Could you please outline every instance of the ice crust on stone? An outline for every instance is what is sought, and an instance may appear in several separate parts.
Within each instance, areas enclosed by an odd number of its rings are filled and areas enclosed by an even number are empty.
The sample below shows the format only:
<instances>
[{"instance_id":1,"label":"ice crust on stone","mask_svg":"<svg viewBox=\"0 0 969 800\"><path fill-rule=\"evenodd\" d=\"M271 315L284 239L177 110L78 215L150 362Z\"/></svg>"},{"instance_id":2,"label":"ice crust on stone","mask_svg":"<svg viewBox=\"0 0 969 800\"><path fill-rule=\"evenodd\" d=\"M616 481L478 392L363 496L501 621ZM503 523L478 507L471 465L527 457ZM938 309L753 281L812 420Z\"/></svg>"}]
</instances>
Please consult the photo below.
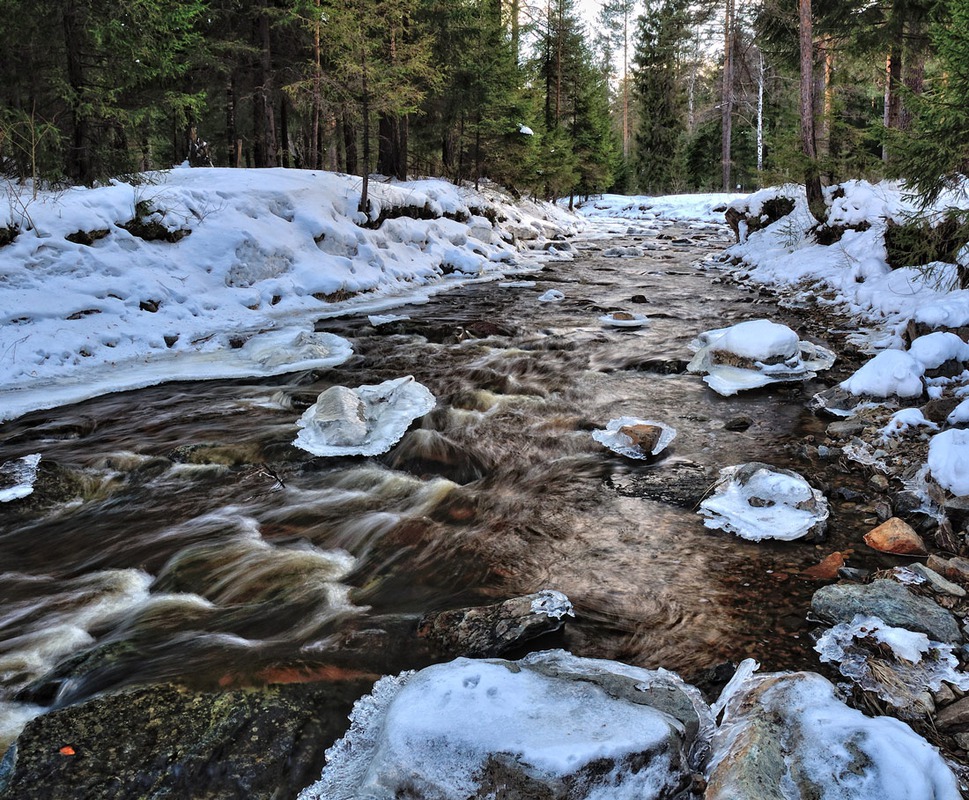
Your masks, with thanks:
<instances>
[{"instance_id":1,"label":"ice crust on stone","mask_svg":"<svg viewBox=\"0 0 969 800\"><path fill-rule=\"evenodd\" d=\"M883 716L871 718L839 701L832 683L815 673L753 674L740 683L727 701L724 719L714 738L714 756L707 770L708 790L704 797L722 800L739 796L728 791L742 785L730 779L739 774L755 779L769 773L771 782L779 771L779 785L775 797L814 797L830 800L961 800L956 778L937 749L900 720ZM781 740L774 739L779 729L786 734ZM781 763L773 760L775 747ZM767 749L758 747L758 740L764 741ZM725 782L730 789L719 794ZM753 764L759 759L771 763Z\"/></svg>"},{"instance_id":2,"label":"ice crust on stone","mask_svg":"<svg viewBox=\"0 0 969 800\"><path fill-rule=\"evenodd\" d=\"M412 422L435 408L436 400L430 391L410 375L375 385L363 385L355 389L339 386L332 387L321 393L316 403L309 407L296 423L301 430L292 444L317 456L376 455L387 451L400 440Z\"/></svg>"},{"instance_id":3,"label":"ice crust on stone","mask_svg":"<svg viewBox=\"0 0 969 800\"><path fill-rule=\"evenodd\" d=\"M957 496L969 495L969 430L951 429L935 435L930 442L927 463L933 479L941 486Z\"/></svg>"},{"instance_id":4,"label":"ice crust on stone","mask_svg":"<svg viewBox=\"0 0 969 800\"><path fill-rule=\"evenodd\" d=\"M687 692L700 719L700 738L708 738L713 724L698 692L664 670L653 672L612 662L577 658L562 651L532 654L519 662L461 659L378 681L371 694L355 703L348 734L327 751L327 763L319 782L300 793L301 800L393 800L395 787L406 784L420 797L435 800L472 796L477 775L492 754L511 759L519 768L565 779L598 759L613 758L661 748L671 729L682 731L681 722L654 708L614 697L592 681L566 679L569 673L583 675L596 670L640 681L641 690L666 683ZM614 770L604 788L583 795L589 800L658 800L684 777L672 764L670 752L659 752L643 770Z\"/></svg>"},{"instance_id":5,"label":"ice crust on stone","mask_svg":"<svg viewBox=\"0 0 969 800\"><path fill-rule=\"evenodd\" d=\"M789 541L812 534L816 536L823 532L829 512L826 500L820 492L812 488L803 477L787 470L778 470L763 464L753 463L728 467L720 470L720 479L713 494L700 503L700 514L705 517L704 526L713 529L721 529L751 541L774 539Z\"/></svg>"},{"instance_id":6,"label":"ice crust on stone","mask_svg":"<svg viewBox=\"0 0 969 800\"><path fill-rule=\"evenodd\" d=\"M803 381L815 377L817 371L828 369L835 362L835 356L830 350L806 341L799 341L796 332L786 326L766 320L751 320L729 327L702 332L690 345L696 353L687 367L688 371L705 375L704 380L713 390L724 396L732 396L738 392L762 387L776 382Z\"/></svg>"},{"instance_id":7,"label":"ice crust on stone","mask_svg":"<svg viewBox=\"0 0 969 800\"><path fill-rule=\"evenodd\" d=\"M599 322L604 325L609 327L626 328L637 328L647 324L649 318L645 315L636 313L628 315L628 318L617 317L615 312L598 317Z\"/></svg>"},{"instance_id":8,"label":"ice crust on stone","mask_svg":"<svg viewBox=\"0 0 969 800\"><path fill-rule=\"evenodd\" d=\"M627 457L640 460L650 458L660 453L668 447L677 435L676 429L662 422L628 416L609 420L605 429L594 430L591 434L593 439L614 452ZM644 452L642 448L634 443L630 437L618 430L624 426L647 425L659 427L662 431L659 440L650 452Z\"/></svg>"},{"instance_id":9,"label":"ice crust on stone","mask_svg":"<svg viewBox=\"0 0 969 800\"><path fill-rule=\"evenodd\" d=\"M908 352L897 350L885 350L877 354L839 386L854 395L884 398L895 396L903 398L918 397L923 393L924 388L922 378L925 368L922 362Z\"/></svg>"},{"instance_id":10,"label":"ice crust on stone","mask_svg":"<svg viewBox=\"0 0 969 800\"><path fill-rule=\"evenodd\" d=\"M562 301L565 297L564 293L558 290L550 289L537 298L539 302L545 303L549 303Z\"/></svg>"},{"instance_id":11,"label":"ice crust on stone","mask_svg":"<svg viewBox=\"0 0 969 800\"><path fill-rule=\"evenodd\" d=\"M410 315L388 314L383 315L377 314L372 315L368 315L368 320L371 325L375 327L393 322L408 320L410 319Z\"/></svg>"},{"instance_id":12,"label":"ice crust on stone","mask_svg":"<svg viewBox=\"0 0 969 800\"><path fill-rule=\"evenodd\" d=\"M555 619L561 619L567 616L575 616L573 606L569 599L564 593L554 590L541 590L532 602L531 611L537 614L542 614Z\"/></svg>"},{"instance_id":13,"label":"ice crust on stone","mask_svg":"<svg viewBox=\"0 0 969 800\"><path fill-rule=\"evenodd\" d=\"M938 691L944 682L963 690L969 689L969 675L958 671L959 662L953 653L952 645L931 641L926 634L888 625L876 616L856 615L851 622L839 624L820 635L815 646L822 662L836 663L841 673L865 690L875 693L884 700L901 709L910 709L919 705L919 693Z\"/></svg>"},{"instance_id":14,"label":"ice crust on stone","mask_svg":"<svg viewBox=\"0 0 969 800\"><path fill-rule=\"evenodd\" d=\"M31 454L21 458L6 462L0 466L0 502L9 502L29 496L33 491L42 454Z\"/></svg>"}]
</instances>

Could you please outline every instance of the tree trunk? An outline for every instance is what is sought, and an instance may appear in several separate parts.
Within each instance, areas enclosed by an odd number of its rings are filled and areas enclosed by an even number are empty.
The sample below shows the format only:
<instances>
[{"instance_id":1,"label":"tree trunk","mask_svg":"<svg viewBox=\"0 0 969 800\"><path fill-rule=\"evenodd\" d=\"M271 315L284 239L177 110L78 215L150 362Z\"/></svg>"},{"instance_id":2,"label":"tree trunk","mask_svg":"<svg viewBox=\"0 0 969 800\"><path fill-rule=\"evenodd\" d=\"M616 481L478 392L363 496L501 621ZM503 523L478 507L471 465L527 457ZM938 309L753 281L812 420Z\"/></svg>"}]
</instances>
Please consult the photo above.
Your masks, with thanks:
<instances>
[{"instance_id":1,"label":"tree trunk","mask_svg":"<svg viewBox=\"0 0 969 800\"><path fill-rule=\"evenodd\" d=\"M511 20L511 34L514 62L517 67L519 62L520 50L520 24L519 20L520 10L520 0L511 0L510 12Z\"/></svg>"},{"instance_id":2,"label":"tree trunk","mask_svg":"<svg viewBox=\"0 0 969 800\"><path fill-rule=\"evenodd\" d=\"M765 65L762 51L759 55L758 86L757 125L757 169L758 173L762 173L764 168L764 95L765 73Z\"/></svg>"},{"instance_id":3,"label":"tree trunk","mask_svg":"<svg viewBox=\"0 0 969 800\"><path fill-rule=\"evenodd\" d=\"M365 50L362 50L362 100L361 107L363 123L363 156L361 197L358 210L369 218L369 177L371 149L370 138L370 99L368 82L367 65Z\"/></svg>"},{"instance_id":4,"label":"tree trunk","mask_svg":"<svg viewBox=\"0 0 969 800\"><path fill-rule=\"evenodd\" d=\"M834 62L833 42L830 36L825 37L823 56L823 100L821 140L819 149L822 156L830 156L832 152L832 145L834 110L834 88L833 84Z\"/></svg>"},{"instance_id":5,"label":"tree trunk","mask_svg":"<svg viewBox=\"0 0 969 800\"><path fill-rule=\"evenodd\" d=\"M309 154L308 169L316 169L320 164L320 155L322 150L320 141L322 93L321 88L321 5L320 0L315 0L315 14L313 32L313 60L314 68L311 109Z\"/></svg>"},{"instance_id":6,"label":"tree trunk","mask_svg":"<svg viewBox=\"0 0 969 800\"><path fill-rule=\"evenodd\" d=\"M883 119L884 127L888 130L896 130L900 129L901 105L901 98L899 90L901 83L902 66L901 47L898 42L893 42L886 61L885 94ZM886 144L882 152L883 161L889 161L890 154Z\"/></svg>"},{"instance_id":7,"label":"tree trunk","mask_svg":"<svg viewBox=\"0 0 969 800\"><path fill-rule=\"evenodd\" d=\"M262 137L264 145L263 158L263 166L270 167L278 167L278 147L273 98L273 80L271 46L271 33L269 15L263 12L259 18L259 29L261 44L261 60L260 64L261 80L261 85L258 91L261 121L264 133Z\"/></svg>"},{"instance_id":8,"label":"tree trunk","mask_svg":"<svg viewBox=\"0 0 969 800\"><path fill-rule=\"evenodd\" d=\"M344 149L344 171L348 174L356 174L358 170L358 153L356 135L356 131L348 116L344 115L341 120L342 137Z\"/></svg>"},{"instance_id":9,"label":"tree trunk","mask_svg":"<svg viewBox=\"0 0 969 800\"><path fill-rule=\"evenodd\" d=\"M235 73L231 70L226 81L225 92L226 114L226 135L227 161L230 167L241 168L240 148L237 147L238 134L237 130L236 113Z\"/></svg>"},{"instance_id":10,"label":"tree trunk","mask_svg":"<svg viewBox=\"0 0 969 800\"><path fill-rule=\"evenodd\" d=\"M407 175L408 123L408 118L387 114L380 114L378 118L378 151L377 172L401 180L406 180Z\"/></svg>"},{"instance_id":11,"label":"tree trunk","mask_svg":"<svg viewBox=\"0 0 969 800\"><path fill-rule=\"evenodd\" d=\"M800 96L801 132L802 150L806 160L805 173L805 186L809 209L820 222L824 217L824 206L817 160L814 126L813 71L814 48L813 43L813 21L811 0L799 0Z\"/></svg>"},{"instance_id":12,"label":"tree trunk","mask_svg":"<svg viewBox=\"0 0 969 800\"><path fill-rule=\"evenodd\" d=\"M281 165L285 168L289 168L292 166L289 127L288 102L285 94L280 96L280 159Z\"/></svg>"},{"instance_id":13,"label":"tree trunk","mask_svg":"<svg viewBox=\"0 0 969 800\"><path fill-rule=\"evenodd\" d=\"M732 190L731 170L732 162L732 120L734 93L733 79L734 23L734 0L726 0L724 28L724 49L723 80L721 104L722 137L721 146L722 176L723 191L727 192Z\"/></svg>"},{"instance_id":14,"label":"tree trunk","mask_svg":"<svg viewBox=\"0 0 969 800\"><path fill-rule=\"evenodd\" d=\"M83 61L83 34L79 18L80 12L75 2L70 0L64 9L63 24L67 78L71 91L69 103L70 109L71 134L67 157L67 174L75 183L88 184L94 179L90 151L90 122L86 112L81 111L85 80Z\"/></svg>"}]
</instances>

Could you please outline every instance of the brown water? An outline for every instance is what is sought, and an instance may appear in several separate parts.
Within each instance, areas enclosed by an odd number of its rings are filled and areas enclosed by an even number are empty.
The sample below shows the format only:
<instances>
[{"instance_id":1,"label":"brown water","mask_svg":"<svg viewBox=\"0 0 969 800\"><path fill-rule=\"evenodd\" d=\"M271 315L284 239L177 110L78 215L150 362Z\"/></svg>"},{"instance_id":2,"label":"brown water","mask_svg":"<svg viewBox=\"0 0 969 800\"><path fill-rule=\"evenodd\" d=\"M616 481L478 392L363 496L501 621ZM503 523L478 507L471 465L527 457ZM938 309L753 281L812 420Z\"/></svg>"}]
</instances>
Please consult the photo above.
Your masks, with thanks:
<instances>
[{"instance_id":1,"label":"brown water","mask_svg":"<svg viewBox=\"0 0 969 800\"><path fill-rule=\"evenodd\" d=\"M754 656L769 669L815 665L803 617L815 585L794 575L850 539L852 520L834 514L829 543L750 543L704 528L694 509L643 497L644 482L661 485L677 471L710 476L720 467L756 459L805 470L792 453L821 426L802 406L812 387L795 386L723 399L681 368L691 339L701 331L758 316L798 325L797 319L741 287L719 281L717 268L697 262L719 252L727 240L719 227L646 230L638 237L655 247L642 258L603 258L608 241L578 241L574 261L549 262L530 289L473 284L396 311L412 319L375 328L364 317L324 321L319 327L353 339L356 357L337 369L265 380L170 384L29 415L1 426L0 463L32 452L80 477L71 500L36 515L0 510L0 700L59 705L127 684L173 680L197 687L258 684L296 675L379 674L422 665L436 657L413 636L418 617L429 610L487 603L549 587L567 593L576 608L576 620L541 644L648 667L664 666L691 678L724 661ZM374 383L408 373L431 389L439 403L389 454L376 458L317 459L291 446L299 413L330 385ZM588 432L622 414L664 420L679 431L671 451L657 463L632 462L593 442ZM603 329L596 318L615 308L649 314L650 322L640 330ZM754 421L744 433L724 430L724 421L742 414ZM560 303L536 302L551 287L566 294Z\"/></svg>"}]
</instances>

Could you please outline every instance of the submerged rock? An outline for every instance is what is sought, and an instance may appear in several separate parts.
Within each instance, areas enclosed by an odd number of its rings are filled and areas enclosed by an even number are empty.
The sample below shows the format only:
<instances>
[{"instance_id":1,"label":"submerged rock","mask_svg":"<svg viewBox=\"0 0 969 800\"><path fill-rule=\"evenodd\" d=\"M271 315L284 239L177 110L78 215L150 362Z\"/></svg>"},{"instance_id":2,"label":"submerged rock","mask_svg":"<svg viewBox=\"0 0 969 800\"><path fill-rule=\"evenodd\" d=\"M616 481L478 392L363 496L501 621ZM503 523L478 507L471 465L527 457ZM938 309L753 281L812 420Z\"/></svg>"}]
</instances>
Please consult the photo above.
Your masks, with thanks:
<instances>
[{"instance_id":1,"label":"submerged rock","mask_svg":"<svg viewBox=\"0 0 969 800\"><path fill-rule=\"evenodd\" d=\"M705 800L885 800L960 800L956 778L936 749L900 720L886 717L869 718L836 699L834 686L818 674L802 672L755 675L727 688L724 719L714 739L715 754L709 774Z\"/></svg>"},{"instance_id":2,"label":"submerged rock","mask_svg":"<svg viewBox=\"0 0 969 800\"><path fill-rule=\"evenodd\" d=\"M724 468L720 472L721 478L712 495L700 503L700 514L705 517L704 524L709 528L718 528L752 541L767 539L791 540L807 537L818 539L823 536L829 512L827 502L819 491L811 487L803 477L792 471L775 468L759 462L751 462L747 464Z\"/></svg>"},{"instance_id":3,"label":"submerged rock","mask_svg":"<svg viewBox=\"0 0 969 800\"><path fill-rule=\"evenodd\" d=\"M419 624L418 635L430 640L448 654L481 657L497 656L511 648L544 634L558 630L566 623L566 617L575 617L571 603L563 593L552 590L543 591L491 605L426 614Z\"/></svg>"},{"instance_id":4,"label":"submerged rock","mask_svg":"<svg viewBox=\"0 0 969 800\"><path fill-rule=\"evenodd\" d=\"M704 332L690 346L697 352L687 368L690 372L705 374L704 380L715 392L729 397L740 391L762 387L773 383L808 380L815 377L818 371L830 368L835 360L834 354L825 348L798 339L796 332L786 326L764 320L750 320L733 326Z\"/></svg>"},{"instance_id":5,"label":"submerged rock","mask_svg":"<svg viewBox=\"0 0 969 800\"><path fill-rule=\"evenodd\" d=\"M857 614L879 618L891 626L924 633L934 641L952 644L961 643L962 637L956 620L951 613L929 598L917 596L895 581L881 579L865 585L849 584L839 584L822 587L812 596L811 607L814 613L823 618L838 623L851 622Z\"/></svg>"},{"instance_id":6,"label":"submerged rock","mask_svg":"<svg viewBox=\"0 0 969 800\"><path fill-rule=\"evenodd\" d=\"M329 751L321 780L301 793L300 800L395 800L480 800L497 797L560 800L631 797L643 800L673 798L689 786L712 729L712 719L698 692L665 670L649 671L609 661L577 658L562 651L535 653L519 661L461 659L377 682L371 695L356 703L349 733Z\"/></svg>"}]
</instances>

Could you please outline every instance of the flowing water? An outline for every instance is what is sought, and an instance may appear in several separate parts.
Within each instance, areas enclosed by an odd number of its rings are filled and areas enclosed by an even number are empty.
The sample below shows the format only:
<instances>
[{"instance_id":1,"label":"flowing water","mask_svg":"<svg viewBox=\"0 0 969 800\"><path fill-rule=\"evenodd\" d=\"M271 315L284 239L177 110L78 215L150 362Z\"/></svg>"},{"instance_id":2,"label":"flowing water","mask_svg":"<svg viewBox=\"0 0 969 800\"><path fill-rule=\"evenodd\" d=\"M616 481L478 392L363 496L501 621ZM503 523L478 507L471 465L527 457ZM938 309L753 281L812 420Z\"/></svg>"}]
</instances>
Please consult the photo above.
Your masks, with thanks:
<instances>
[{"instance_id":1,"label":"flowing water","mask_svg":"<svg viewBox=\"0 0 969 800\"><path fill-rule=\"evenodd\" d=\"M44 707L69 704L103 690L137 683L174 681L200 688L394 672L439 658L413 633L424 612L488 603L550 587L568 594L577 618L541 644L648 667L664 666L692 679L724 661L753 656L770 669L814 665L804 617L814 585L795 575L847 540L846 523L834 515L829 543L750 543L704 527L691 505L665 501L680 480L707 481L720 467L757 459L804 470L794 455L801 440L822 430L803 405L809 390L798 385L722 399L683 369L692 337L704 330L764 315L797 327L797 319L744 288L719 279L718 267L702 263L727 243L722 227L643 226L620 242L651 247L643 258L603 258L607 238L578 240L572 261L551 261L524 286L472 284L395 311L411 319L373 327L365 317L325 320L318 327L352 339L356 356L341 368L264 380L169 384L30 415L3 425L0 463L35 452L66 477L65 501L32 512L10 502L0 513L0 729ZM292 447L297 416L328 386L372 383L409 374L430 388L439 402L389 454L373 458L317 458ZM662 420L679 431L670 451L655 462L632 462L594 443L590 431L623 414ZM650 324L638 330L603 329L597 317L617 309L646 313ZM741 414L753 420L746 431L727 431L724 422ZM536 301L551 287L566 295L558 304Z\"/></svg>"}]
</instances>

